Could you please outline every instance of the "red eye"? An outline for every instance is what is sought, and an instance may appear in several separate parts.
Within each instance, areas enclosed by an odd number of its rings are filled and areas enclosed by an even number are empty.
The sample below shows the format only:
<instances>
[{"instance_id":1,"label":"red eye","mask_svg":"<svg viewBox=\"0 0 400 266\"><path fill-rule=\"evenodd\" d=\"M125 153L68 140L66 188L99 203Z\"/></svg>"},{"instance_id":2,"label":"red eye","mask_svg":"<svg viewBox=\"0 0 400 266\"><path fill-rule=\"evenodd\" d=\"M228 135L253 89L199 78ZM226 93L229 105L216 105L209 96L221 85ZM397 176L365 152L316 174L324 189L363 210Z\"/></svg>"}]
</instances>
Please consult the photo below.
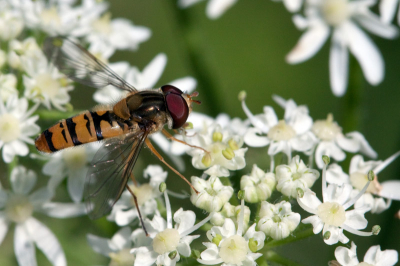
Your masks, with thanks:
<instances>
[{"instance_id":1,"label":"red eye","mask_svg":"<svg viewBox=\"0 0 400 266\"><path fill-rule=\"evenodd\" d=\"M173 129L175 129L179 128L184 125L188 117L189 113L189 109L187 104L184 98L180 95L173 93L166 93L165 96L167 107L168 110L173 120Z\"/></svg>"},{"instance_id":2,"label":"red eye","mask_svg":"<svg viewBox=\"0 0 400 266\"><path fill-rule=\"evenodd\" d=\"M161 89L164 93L165 95L169 93L172 93L180 95L183 93L181 90L174 86L170 85L165 85L161 87Z\"/></svg>"}]
</instances>

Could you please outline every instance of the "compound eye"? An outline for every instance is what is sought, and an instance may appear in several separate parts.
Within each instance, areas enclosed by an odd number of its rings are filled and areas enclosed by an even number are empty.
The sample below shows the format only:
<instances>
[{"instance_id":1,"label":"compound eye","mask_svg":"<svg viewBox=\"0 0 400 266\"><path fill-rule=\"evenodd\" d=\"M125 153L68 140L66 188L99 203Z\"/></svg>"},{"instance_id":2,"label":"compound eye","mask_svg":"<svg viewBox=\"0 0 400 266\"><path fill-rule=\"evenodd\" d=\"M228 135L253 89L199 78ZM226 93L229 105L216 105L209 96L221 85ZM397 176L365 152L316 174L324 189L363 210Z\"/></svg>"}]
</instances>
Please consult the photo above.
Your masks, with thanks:
<instances>
[{"instance_id":1,"label":"compound eye","mask_svg":"<svg viewBox=\"0 0 400 266\"><path fill-rule=\"evenodd\" d=\"M171 93L181 95L183 92L181 90L174 86L170 85L165 85L161 87L161 91L162 90L164 94Z\"/></svg>"},{"instance_id":2,"label":"compound eye","mask_svg":"<svg viewBox=\"0 0 400 266\"><path fill-rule=\"evenodd\" d=\"M166 100L167 108L173 120L173 129L175 129L179 128L184 125L188 117L189 113L189 109L187 104L184 98L180 95L173 93L168 93L170 94L166 94L165 98Z\"/></svg>"}]
</instances>

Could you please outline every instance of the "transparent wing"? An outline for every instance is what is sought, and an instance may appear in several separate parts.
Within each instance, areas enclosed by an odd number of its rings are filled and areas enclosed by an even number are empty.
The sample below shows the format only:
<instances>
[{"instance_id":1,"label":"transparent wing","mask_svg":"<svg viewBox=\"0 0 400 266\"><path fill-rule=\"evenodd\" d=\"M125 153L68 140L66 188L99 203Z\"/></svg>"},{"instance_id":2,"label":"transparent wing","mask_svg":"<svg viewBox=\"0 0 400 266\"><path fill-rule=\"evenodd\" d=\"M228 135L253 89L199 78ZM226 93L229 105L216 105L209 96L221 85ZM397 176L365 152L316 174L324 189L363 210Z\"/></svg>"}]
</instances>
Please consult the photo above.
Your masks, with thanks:
<instances>
[{"instance_id":1,"label":"transparent wing","mask_svg":"<svg viewBox=\"0 0 400 266\"><path fill-rule=\"evenodd\" d=\"M84 196L87 212L91 219L97 219L109 213L115 203L121 195L125 187L130 176L144 142L147 137L148 133L144 131L140 131L125 135L120 138L114 138L106 140L102 146L97 152L88 171L85 181L84 192Z\"/></svg>"},{"instance_id":2,"label":"transparent wing","mask_svg":"<svg viewBox=\"0 0 400 266\"><path fill-rule=\"evenodd\" d=\"M108 85L112 85L122 90L125 90L131 92L138 90L128 83L112 70L104 63L99 60L80 45L64 37L58 36L56 37L50 37L45 40L44 47L44 51L49 61L56 65L59 70L73 80L79 83L96 88L102 88Z\"/></svg>"}]
</instances>

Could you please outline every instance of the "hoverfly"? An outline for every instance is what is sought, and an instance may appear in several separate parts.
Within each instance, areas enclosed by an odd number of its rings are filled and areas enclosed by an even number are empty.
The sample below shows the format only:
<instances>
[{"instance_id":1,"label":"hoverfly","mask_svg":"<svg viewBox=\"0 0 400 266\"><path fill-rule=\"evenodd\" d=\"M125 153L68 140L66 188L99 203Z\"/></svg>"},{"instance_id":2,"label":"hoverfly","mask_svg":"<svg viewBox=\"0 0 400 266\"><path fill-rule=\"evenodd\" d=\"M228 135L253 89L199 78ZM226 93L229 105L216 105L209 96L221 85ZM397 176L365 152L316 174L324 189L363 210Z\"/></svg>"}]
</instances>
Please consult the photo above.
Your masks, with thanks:
<instances>
[{"instance_id":1,"label":"hoverfly","mask_svg":"<svg viewBox=\"0 0 400 266\"><path fill-rule=\"evenodd\" d=\"M155 90L138 90L124 80L80 45L64 37L53 37L45 39L44 50L47 57L60 71L76 82L96 88L104 88L107 84L128 92L127 96L112 106L103 106L60 121L56 124L42 132L35 141L36 148L40 151L46 153L52 153L67 148L97 141L103 141L93 160L86 176L84 190L84 198L88 214L91 219L97 219L108 213L121 195L125 187L129 190L134 199L141 223L143 223L136 197L127 184L130 176L133 180L132 171L144 143L165 164L183 179L197 192L188 180L166 162L154 148L147 137L151 134L161 131L169 138L191 146L184 142L176 139L163 128L166 124L171 129L178 129L184 125L192 109L192 102L199 104L201 102L191 99L199 93L186 94L172 85L165 85Z\"/></svg>"}]
</instances>

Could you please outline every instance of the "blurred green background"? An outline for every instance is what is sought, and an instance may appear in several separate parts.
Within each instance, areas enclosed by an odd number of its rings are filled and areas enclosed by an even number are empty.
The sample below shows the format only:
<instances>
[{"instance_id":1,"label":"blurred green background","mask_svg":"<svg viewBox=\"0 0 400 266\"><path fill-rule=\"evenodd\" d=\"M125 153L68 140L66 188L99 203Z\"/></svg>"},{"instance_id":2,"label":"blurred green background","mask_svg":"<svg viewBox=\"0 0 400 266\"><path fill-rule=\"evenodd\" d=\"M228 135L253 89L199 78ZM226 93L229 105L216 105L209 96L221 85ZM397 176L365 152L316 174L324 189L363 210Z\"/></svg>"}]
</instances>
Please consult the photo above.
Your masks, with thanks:
<instances>
[{"instance_id":1,"label":"blurred green background","mask_svg":"<svg viewBox=\"0 0 400 266\"><path fill-rule=\"evenodd\" d=\"M195 107L197 111L214 116L221 112L244 119L245 117L237 97L240 91L247 90L247 104L254 114L261 113L263 105L272 105L282 119L283 111L272 101L271 96L277 94L287 99L292 98L300 105L307 105L314 120L323 119L331 112L340 125L344 125L344 133L354 130L362 132L382 160L400 149L400 80L399 76L400 62L400 40L387 40L371 36L383 55L386 67L385 80L378 86L370 86L360 74L354 79L361 82L362 93L359 124L347 124L348 108L353 99L349 93L340 99L332 95L329 84L329 42L311 59L298 65L290 65L285 62L285 56L296 44L301 34L292 23L291 16L282 3L265 0L239 1L218 20L209 20L205 14L206 0L185 10L178 9L176 0L130 0L112 0L109 7L113 18L122 17L130 19L136 25L146 26L152 30L152 37L135 52L117 52L109 62L127 61L141 69L151 61L156 54L163 52L168 56L168 63L157 87L178 78L190 75L199 80L197 89L202 105ZM92 251L86 242L86 234L90 233L109 238L119 229L104 218L93 222L86 217L58 220L36 215L42 221L56 234L66 253L69 265L108 265L108 259ZM346 235L357 244L357 251L360 262L369 246L380 244L382 249L395 249L400 252L400 221L392 217L400 208L400 203L394 201L390 209L379 215L366 214L369 231L374 224L381 224L382 230L379 236L365 238ZM278 253L303 265L327 265L328 261L334 259L334 246L326 246L319 235L277 249ZM250 149L247 156L247 165L236 177L249 172L254 163L266 170L269 166L266 149ZM16 265L13 249L13 230L10 231L0 248L0 266ZM95 104L91 98L92 91L78 87L72 94L72 103L77 110L89 109ZM400 178L399 158L379 175L380 181ZM136 176L140 176L147 164L159 162L145 149L135 168ZM179 181L170 173L167 183L180 185L183 189L187 189L184 183ZM50 265L41 252L37 252L38 265ZM172 199L173 206L191 206L176 199ZM199 170L185 171L186 176L202 174ZM294 210L299 211L299 207L295 205ZM186 158L187 166L191 162ZM40 173L41 165L36 170ZM318 180L315 187L320 187Z\"/></svg>"}]
</instances>

